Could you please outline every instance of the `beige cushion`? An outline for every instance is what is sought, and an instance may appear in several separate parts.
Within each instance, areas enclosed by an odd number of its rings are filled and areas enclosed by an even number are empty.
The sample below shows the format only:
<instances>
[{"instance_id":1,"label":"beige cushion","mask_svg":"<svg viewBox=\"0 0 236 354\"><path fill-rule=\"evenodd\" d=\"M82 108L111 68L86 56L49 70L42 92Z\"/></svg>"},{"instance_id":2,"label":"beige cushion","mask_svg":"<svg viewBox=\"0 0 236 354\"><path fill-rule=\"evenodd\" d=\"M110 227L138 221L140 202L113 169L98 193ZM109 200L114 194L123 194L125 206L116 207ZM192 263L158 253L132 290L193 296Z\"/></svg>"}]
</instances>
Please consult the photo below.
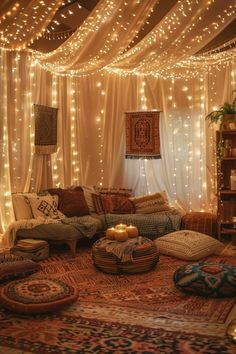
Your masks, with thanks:
<instances>
[{"instance_id":1,"label":"beige cushion","mask_svg":"<svg viewBox=\"0 0 236 354\"><path fill-rule=\"evenodd\" d=\"M28 196L27 198L30 204L34 218L40 217L47 218L60 219L65 217L65 215L58 210L56 201L54 197L50 195L51 196Z\"/></svg>"},{"instance_id":2,"label":"beige cushion","mask_svg":"<svg viewBox=\"0 0 236 354\"><path fill-rule=\"evenodd\" d=\"M167 211L172 209L169 205L167 197L165 192L160 192L162 193L158 193L147 195L137 197L133 197L129 198L133 203L135 207L137 215L138 214L149 214L162 211Z\"/></svg>"},{"instance_id":3,"label":"beige cushion","mask_svg":"<svg viewBox=\"0 0 236 354\"><path fill-rule=\"evenodd\" d=\"M92 186L82 186L82 187L84 194L85 199L88 206L89 210L90 213L94 213L96 212L95 209L94 202L93 204L92 194L95 194L96 193L94 187Z\"/></svg>"},{"instance_id":4,"label":"beige cushion","mask_svg":"<svg viewBox=\"0 0 236 354\"><path fill-rule=\"evenodd\" d=\"M224 247L223 243L220 242L212 237L195 231L185 230L180 230L161 237L155 240L156 245L158 249L159 253L171 256L185 260L194 261L208 256L212 254L218 254Z\"/></svg>"},{"instance_id":5,"label":"beige cushion","mask_svg":"<svg viewBox=\"0 0 236 354\"><path fill-rule=\"evenodd\" d=\"M36 196L36 193L15 193L13 194L12 195L12 200L15 216L16 220L26 219L30 219L34 218L30 205L26 197L29 196Z\"/></svg>"}]
</instances>

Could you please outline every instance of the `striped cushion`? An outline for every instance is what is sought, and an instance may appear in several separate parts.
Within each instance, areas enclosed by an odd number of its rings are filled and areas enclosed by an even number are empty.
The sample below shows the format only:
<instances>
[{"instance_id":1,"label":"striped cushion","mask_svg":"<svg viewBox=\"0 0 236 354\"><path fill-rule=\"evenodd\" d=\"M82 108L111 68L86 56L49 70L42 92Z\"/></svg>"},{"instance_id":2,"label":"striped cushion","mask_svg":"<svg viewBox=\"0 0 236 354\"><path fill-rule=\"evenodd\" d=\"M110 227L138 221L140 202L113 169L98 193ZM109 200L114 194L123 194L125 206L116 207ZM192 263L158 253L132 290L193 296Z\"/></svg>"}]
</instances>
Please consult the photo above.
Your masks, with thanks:
<instances>
[{"instance_id":1,"label":"striped cushion","mask_svg":"<svg viewBox=\"0 0 236 354\"><path fill-rule=\"evenodd\" d=\"M163 193L156 193L154 194L137 197L131 197L130 199L133 203L135 207L137 215L138 214L149 214L162 211L166 211L171 210L171 208L168 203L167 197L165 192L161 192Z\"/></svg>"}]
</instances>

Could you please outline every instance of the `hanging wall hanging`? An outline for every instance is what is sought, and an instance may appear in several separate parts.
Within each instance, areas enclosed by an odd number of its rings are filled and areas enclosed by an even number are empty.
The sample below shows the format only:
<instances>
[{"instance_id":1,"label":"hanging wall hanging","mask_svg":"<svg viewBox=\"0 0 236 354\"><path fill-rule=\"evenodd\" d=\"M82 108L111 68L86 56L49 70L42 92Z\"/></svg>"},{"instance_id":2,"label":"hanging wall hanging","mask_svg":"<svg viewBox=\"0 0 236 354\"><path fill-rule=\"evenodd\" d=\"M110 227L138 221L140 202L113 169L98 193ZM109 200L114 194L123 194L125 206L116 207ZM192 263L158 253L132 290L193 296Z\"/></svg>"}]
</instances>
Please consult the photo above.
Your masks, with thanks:
<instances>
[{"instance_id":1,"label":"hanging wall hanging","mask_svg":"<svg viewBox=\"0 0 236 354\"><path fill-rule=\"evenodd\" d=\"M35 154L49 154L57 152L57 113L58 109L56 108L46 106L37 104L34 104L35 124Z\"/></svg>"},{"instance_id":2,"label":"hanging wall hanging","mask_svg":"<svg viewBox=\"0 0 236 354\"><path fill-rule=\"evenodd\" d=\"M147 111L125 112L126 130L126 158L135 158L156 159L161 158L160 149L159 117L161 111L154 110L152 111Z\"/></svg>"}]
</instances>

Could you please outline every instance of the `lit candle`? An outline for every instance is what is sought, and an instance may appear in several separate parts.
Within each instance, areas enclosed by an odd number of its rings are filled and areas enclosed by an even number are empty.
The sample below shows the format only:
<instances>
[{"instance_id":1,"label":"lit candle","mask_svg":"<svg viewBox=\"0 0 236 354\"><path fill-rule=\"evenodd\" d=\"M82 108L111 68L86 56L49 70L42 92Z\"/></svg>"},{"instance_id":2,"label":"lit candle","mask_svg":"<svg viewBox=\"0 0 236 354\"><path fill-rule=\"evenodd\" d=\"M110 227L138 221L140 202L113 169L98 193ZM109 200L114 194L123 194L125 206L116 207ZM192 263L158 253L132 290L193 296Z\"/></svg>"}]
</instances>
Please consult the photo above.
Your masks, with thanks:
<instances>
[{"instance_id":1,"label":"lit candle","mask_svg":"<svg viewBox=\"0 0 236 354\"><path fill-rule=\"evenodd\" d=\"M127 226L128 225L124 224L121 223L119 224L114 227L118 230L125 230Z\"/></svg>"},{"instance_id":2,"label":"lit candle","mask_svg":"<svg viewBox=\"0 0 236 354\"><path fill-rule=\"evenodd\" d=\"M136 226L130 225L127 227L126 226L126 230L128 234L129 239L130 238L133 238L138 236L138 228Z\"/></svg>"},{"instance_id":3,"label":"lit candle","mask_svg":"<svg viewBox=\"0 0 236 354\"><path fill-rule=\"evenodd\" d=\"M110 239L114 239L115 237L115 228L113 227L109 228L106 230L106 238Z\"/></svg>"},{"instance_id":4,"label":"lit candle","mask_svg":"<svg viewBox=\"0 0 236 354\"><path fill-rule=\"evenodd\" d=\"M116 229L115 232L115 240L123 242L127 240L128 238L128 234L125 229Z\"/></svg>"}]
</instances>

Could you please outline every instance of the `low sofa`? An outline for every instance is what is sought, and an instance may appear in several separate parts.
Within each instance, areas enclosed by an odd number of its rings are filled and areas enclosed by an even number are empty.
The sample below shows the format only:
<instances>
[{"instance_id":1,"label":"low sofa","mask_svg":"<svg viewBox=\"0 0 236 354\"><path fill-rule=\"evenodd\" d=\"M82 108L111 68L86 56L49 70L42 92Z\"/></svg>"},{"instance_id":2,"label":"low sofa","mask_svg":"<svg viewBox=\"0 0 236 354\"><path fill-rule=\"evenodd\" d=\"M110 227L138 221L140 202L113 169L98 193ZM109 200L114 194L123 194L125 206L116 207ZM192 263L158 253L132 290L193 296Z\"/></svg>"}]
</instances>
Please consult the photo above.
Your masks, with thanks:
<instances>
[{"instance_id":1,"label":"low sofa","mask_svg":"<svg viewBox=\"0 0 236 354\"><path fill-rule=\"evenodd\" d=\"M85 237L92 238L98 234L102 234L109 227L111 227L121 222L134 225L139 229L139 235L153 239L176 230L180 228L181 219L183 214L178 210L170 206L165 192L136 197L132 196L132 191L128 189L111 189L82 186L77 186L72 188L54 188L38 193L19 193L13 194L13 205L16 219L19 225L16 229L14 243L18 240L23 239L38 239L50 241L58 241L67 243L73 255L75 255L78 240Z\"/></svg>"}]
</instances>

